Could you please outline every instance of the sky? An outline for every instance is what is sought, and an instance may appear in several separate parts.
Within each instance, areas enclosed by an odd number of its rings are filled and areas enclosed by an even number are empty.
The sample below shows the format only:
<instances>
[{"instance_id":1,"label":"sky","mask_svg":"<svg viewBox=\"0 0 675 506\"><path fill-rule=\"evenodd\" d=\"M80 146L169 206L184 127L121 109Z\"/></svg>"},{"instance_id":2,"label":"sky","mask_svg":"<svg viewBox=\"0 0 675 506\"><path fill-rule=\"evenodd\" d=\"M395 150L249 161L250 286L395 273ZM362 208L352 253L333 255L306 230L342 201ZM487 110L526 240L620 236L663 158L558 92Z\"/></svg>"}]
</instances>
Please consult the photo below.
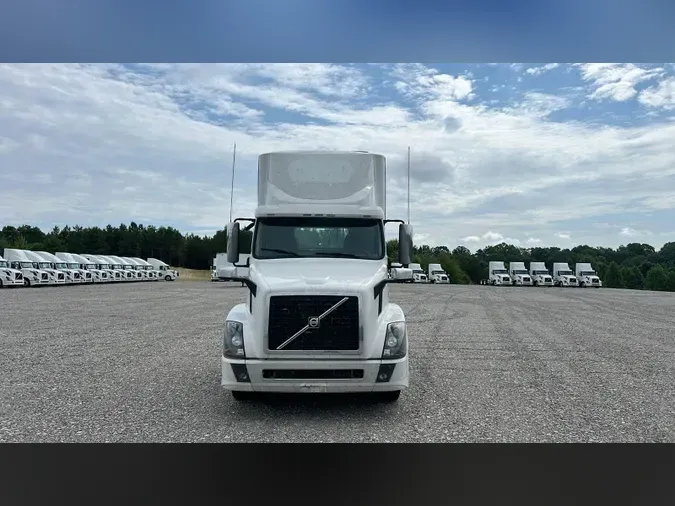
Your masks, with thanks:
<instances>
[{"instance_id":1,"label":"sky","mask_svg":"<svg viewBox=\"0 0 675 506\"><path fill-rule=\"evenodd\" d=\"M305 149L368 150L386 155L388 162L388 217L407 219L406 153L411 146L411 219L417 244L465 246L472 250L503 241L525 247L590 245L615 246L632 242L647 242L658 248L675 237L675 64L567 64L545 63L491 64L0 64L0 226L30 224L49 230L56 225L101 226L131 222L172 226L182 231L210 235L228 223L233 143L237 144L233 215L250 217L255 209L257 156L265 151Z\"/></svg>"}]
</instances>

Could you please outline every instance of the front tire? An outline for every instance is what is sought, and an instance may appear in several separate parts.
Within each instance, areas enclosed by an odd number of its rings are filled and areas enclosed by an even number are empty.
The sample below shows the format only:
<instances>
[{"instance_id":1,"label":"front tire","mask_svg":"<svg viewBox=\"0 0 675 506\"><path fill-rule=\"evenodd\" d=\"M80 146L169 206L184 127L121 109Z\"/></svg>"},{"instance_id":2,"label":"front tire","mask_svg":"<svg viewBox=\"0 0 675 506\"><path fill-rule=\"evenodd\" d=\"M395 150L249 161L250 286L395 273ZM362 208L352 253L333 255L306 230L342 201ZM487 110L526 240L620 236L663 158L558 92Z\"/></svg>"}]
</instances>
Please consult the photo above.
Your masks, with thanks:
<instances>
[{"instance_id":1,"label":"front tire","mask_svg":"<svg viewBox=\"0 0 675 506\"><path fill-rule=\"evenodd\" d=\"M170 275L166 275L164 279L166 280L164 281L170 281L172 280Z\"/></svg>"}]
</instances>

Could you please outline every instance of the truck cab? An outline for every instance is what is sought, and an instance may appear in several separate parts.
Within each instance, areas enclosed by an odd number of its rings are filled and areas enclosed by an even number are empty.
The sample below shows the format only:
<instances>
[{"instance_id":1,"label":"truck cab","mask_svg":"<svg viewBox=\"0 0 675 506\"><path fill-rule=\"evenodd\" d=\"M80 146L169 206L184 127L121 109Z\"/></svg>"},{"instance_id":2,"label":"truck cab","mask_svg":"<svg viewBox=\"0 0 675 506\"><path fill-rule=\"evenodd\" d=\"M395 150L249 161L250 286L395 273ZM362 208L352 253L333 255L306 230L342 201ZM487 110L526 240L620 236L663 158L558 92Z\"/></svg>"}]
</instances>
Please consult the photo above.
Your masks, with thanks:
<instances>
[{"instance_id":1,"label":"truck cab","mask_svg":"<svg viewBox=\"0 0 675 506\"><path fill-rule=\"evenodd\" d=\"M553 286L553 279L550 273L546 267L544 262L539 262L532 261L530 264L530 275L532 278L534 286Z\"/></svg>"},{"instance_id":2,"label":"truck cab","mask_svg":"<svg viewBox=\"0 0 675 506\"><path fill-rule=\"evenodd\" d=\"M10 287L23 286L24 284L23 273L18 269L11 268L9 261L5 259L0 255L0 288L5 287Z\"/></svg>"},{"instance_id":3,"label":"truck cab","mask_svg":"<svg viewBox=\"0 0 675 506\"><path fill-rule=\"evenodd\" d=\"M64 252L56 252L53 256L62 261L66 262L67 268L73 270L79 274L82 283L95 283L95 274L90 270L85 268L86 261L83 263L75 259L73 254Z\"/></svg>"},{"instance_id":4,"label":"truck cab","mask_svg":"<svg viewBox=\"0 0 675 506\"><path fill-rule=\"evenodd\" d=\"M179 273L164 262L158 259L152 258L148 258L147 262L152 265L155 269L159 271L159 278L168 281L175 281L179 277Z\"/></svg>"},{"instance_id":5,"label":"truck cab","mask_svg":"<svg viewBox=\"0 0 675 506\"><path fill-rule=\"evenodd\" d=\"M25 286L45 286L50 284L50 274L47 272L37 267L36 262L27 257L24 250L5 248L3 257L9 262L10 268L20 271L22 274Z\"/></svg>"},{"instance_id":6,"label":"truck cab","mask_svg":"<svg viewBox=\"0 0 675 506\"><path fill-rule=\"evenodd\" d=\"M160 272L151 265L145 260L141 258L137 257L130 258L135 261L139 264L143 266L147 277L151 281L158 281L160 278Z\"/></svg>"},{"instance_id":7,"label":"truck cab","mask_svg":"<svg viewBox=\"0 0 675 506\"><path fill-rule=\"evenodd\" d=\"M576 263L575 266L575 273L580 287L586 287L588 286L598 288L602 287L602 282L597 274L592 267L590 263Z\"/></svg>"},{"instance_id":8,"label":"truck cab","mask_svg":"<svg viewBox=\"0 0 675 506\"><path fill-rule=\"evenodd\" d=\"M74 262L80 265L80 269L84 270L86 274L91 274L91 281L95 283L109 282L110 280L107 273L99 268L97 264L81 255L68 253L62 253L58 252L54 254L59 258L66 258L70 259L71 263ZM85 276L88 282L89 278Z\"/></svg>"},{"instance_id":9,"label":"truck cab","mask_svg":"<svg viewBox=\"0 0 675 506\"><path fill-rule=\"evenodd\" d=\"M29 251L24 251L27 258L33 261L35 267L49 274L49 285L64 285L68 282L66 274L55 266L55 265L52 261L51 257L43 254L43 252Z\"/></svg>"},{"instance_id":10,"label":"truck cab","mask_svg":"<svg viewBox=\"0 0 675 506\"><path fill-rule=\"evenodd\" d=\"M431 283L435 283L446 284L450 283L449 277L440 264L428 264L428 278Z\"/></svg>"},{"instance_id":11,"label":"truck cab","mask_svg":"<svg viewBox=\"0 0 675 506\"><path fill-rule=\"evenodd\" d=\"M128 265L130 265L132 270L133 270L137 280L141 281L145 281L149 279L149 275L144 266L139 263L134 259L129 257L119 257L123 261Z\"/></svg>"},{"instance_id":12,"label":"truck cab","mask_svg":"<svg viewBox=\"0 0 675 506\"><path fill-rule=\"evenodd\" d=\"M59 273L60 278L64 279L61 283L69 284L70 285L83 283L85 278L77 266L69 265L66 261L61 259L55 255L45 251L38 252L38 254L42 257L44 261L49 262L54 270Z\"/></svg>"},{"instance_id":13,"label":"truck cab","mask_svg":"<svg viewBox=\"0 0 675 506\"><path fill-rule=\"evenodd\" d=\"M489 261L489 272L488 283L494 286L511 285L511 279L503 261Z\"/></svg>"},{"instance_id":14,"label":"truck cab","mask_svg":"<svg viewBox=\"0 0 675 506\"><path fill-rule=\"evenodd\" d=\"M82 256L87 259L95 263L97 268L106 274L109 282L119 282L123 280L122 277L121 272L113 268L113 267L109 259L105 259L101 256L88 254L83 254Z\"/></svg>"},{"instance_id":15,"label":"truck cab","mask_svg":"<svg viewBox=\"0 0 675 506\"><path fill-rule=\"evenodd\" d=\"M572 271L569 267L568 263L553 263L553 281L555 286L562 287L578 286L577 280Z\"/></svg>"},{"instance_id":16,"label":"truck cab","mask_svg":"<svg viewBox=\"0 0 675 506\"><path fill-rule=\"evenodd\" d=\"M255 392L359 392L372 394L386 401L395 401L409 383L408 348L406 321L402 308L390 300L389 284L409 280L390 278L384 228L388 222L399 221L399 263L409 266L412 249L412 231L402 220L386 220L386 158L381 155L363 152L309 151L291 151L262 154L258 161L258 203L253 218L239 218L228 226L228 260L238 266L240 247L240 222L249 222L253 232L248 276L240 279L249 289L245 300L231 308L224 318L221 385L240 401Z\"/></svg>"},{"instance_id":17,"label":"truck cab","mask_svg":"<svg viewBox=\"0 0 675 506\"><path fill-rule=\"evenodd\" d=\"M532 286L532 280L531 276L525 267L525 262L509 262L509 273L513 286Z\"/></svg>"},{"instance_id":18,"label":"truck cab","mask_svg":"<svg viewBox=\"0 0 675 506\"><path fill-rule=\"evenodd\" d=\"M428 283L429 279L419 263L411 263L408 267L412 270L413 278L413 283Z\"/></svg>"}]
</instances>

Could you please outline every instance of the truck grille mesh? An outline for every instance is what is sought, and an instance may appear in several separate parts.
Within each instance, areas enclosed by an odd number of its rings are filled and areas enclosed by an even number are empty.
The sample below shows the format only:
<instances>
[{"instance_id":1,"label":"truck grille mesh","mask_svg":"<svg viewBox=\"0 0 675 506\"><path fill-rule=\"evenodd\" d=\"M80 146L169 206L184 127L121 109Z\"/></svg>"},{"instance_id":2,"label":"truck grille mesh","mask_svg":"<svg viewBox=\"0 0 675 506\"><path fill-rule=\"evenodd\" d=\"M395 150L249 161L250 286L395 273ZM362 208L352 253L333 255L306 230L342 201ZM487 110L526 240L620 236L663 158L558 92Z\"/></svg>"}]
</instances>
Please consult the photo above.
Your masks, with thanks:
<instances>
[{"instance_id":1,"label":"truck grille mesh","mask_svg":"<svg viewBox=\"0 0 675 506\"><path fill-rule=\"evenodd\" d=\"M281 350L298 351L355 351L359 349L359 315L358 298L350 295L349 299L320 321L319 328L309 328ZM319 316L346 297L342 296L299 296L273 296L270 300L270 305L268 335L268 346L270 350L275 350L288 339L307 325L310 318Z\"/></svg>"}]
</instances>

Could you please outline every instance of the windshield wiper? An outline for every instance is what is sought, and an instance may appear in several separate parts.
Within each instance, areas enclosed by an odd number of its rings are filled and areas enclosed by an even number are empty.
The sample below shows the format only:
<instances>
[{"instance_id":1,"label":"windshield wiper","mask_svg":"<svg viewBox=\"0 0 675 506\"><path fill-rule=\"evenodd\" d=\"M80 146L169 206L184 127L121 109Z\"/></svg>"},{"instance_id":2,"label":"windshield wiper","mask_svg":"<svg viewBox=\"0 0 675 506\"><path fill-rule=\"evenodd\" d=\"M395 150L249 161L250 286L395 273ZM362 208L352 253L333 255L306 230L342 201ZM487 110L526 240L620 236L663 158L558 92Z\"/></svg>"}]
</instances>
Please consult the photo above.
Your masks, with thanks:
<instances>
[{"instance_id":1,"label":"windshield wiper","mask_svg":"<svg viewBox=\"0 0 675 506\"><path fill-rule=\"evenodd\" d=\"M268 248L261 248L261 251L267 251L276 253L285 254L295 257L299 257L300 256L298 253L282 249Z\"/></svg>"},{"instance_id":2,"label":"windshield wiper","mask_svg":"<svg viewBox=\"0 0 675 506\"><path fill-rule=\"evenodd\" d=\"M362 258L357 255L348 253L340 252L336 252L332 253L328 252L317 252L313 254L315 255L313 256L329 256L333 257L354 258Z\"/></svg>"}]
</instances>

